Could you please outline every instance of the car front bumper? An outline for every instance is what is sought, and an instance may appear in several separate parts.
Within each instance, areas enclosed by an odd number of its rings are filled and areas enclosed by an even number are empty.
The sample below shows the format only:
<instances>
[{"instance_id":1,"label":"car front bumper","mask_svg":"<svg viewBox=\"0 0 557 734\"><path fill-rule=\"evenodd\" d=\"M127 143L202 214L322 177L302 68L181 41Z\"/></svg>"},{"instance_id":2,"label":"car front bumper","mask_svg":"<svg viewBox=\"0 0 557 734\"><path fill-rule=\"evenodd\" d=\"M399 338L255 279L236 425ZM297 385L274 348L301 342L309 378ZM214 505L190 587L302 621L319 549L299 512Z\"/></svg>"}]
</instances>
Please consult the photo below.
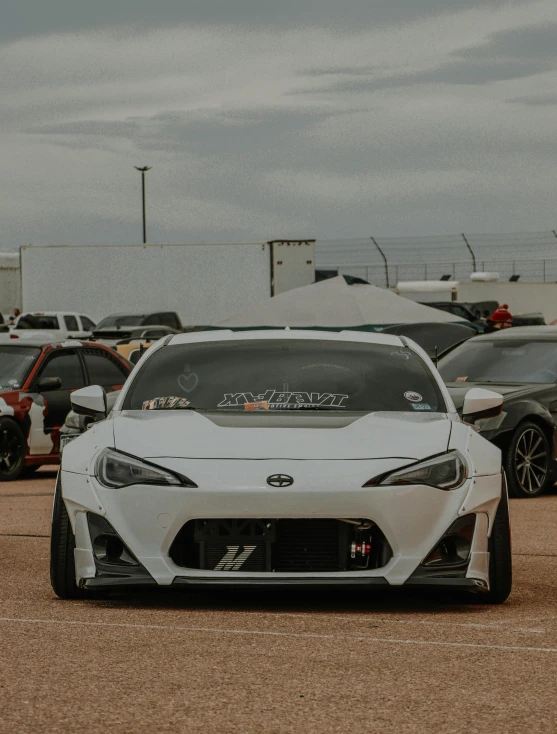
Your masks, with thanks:
<instances>
[{"instance_id":1,"label":"car front bumper","mask_svg":"<svg viewBox=\"0 0 557 734\"><path fill-rule=\"evenodd\" d=\"M75 562L77 583L86 588L109 588L137 586L189 587L316 585L321 586L442 586L480 590L489 588L488 540L501 492L501 475L477 476L457 490L445 491L423 486L361 487L375 473L370 461L258 461L257 474L265 477L278 471L296 475L296 486L277 490L262 485L260 479L251 481L245 463L232 460L213 461L195 460L185 474L199 479L205 469L205 480L200 488L146 486L140 485L116 490L103 488L92 475L61 471L62 493L76 538ZM310 573L235 571L213 571L176 565L168 553L176 536L186 522L202 518L366 518L377 524L389 542L393 556L383 567L369 570ZM457 518L469 514L477 515L470 557L465 569L443 574L422 573L422 562ZM105 517L140 564L136 567L107 567L95 558L87 521L87 512Z\"/></svg>"}]
</instances>

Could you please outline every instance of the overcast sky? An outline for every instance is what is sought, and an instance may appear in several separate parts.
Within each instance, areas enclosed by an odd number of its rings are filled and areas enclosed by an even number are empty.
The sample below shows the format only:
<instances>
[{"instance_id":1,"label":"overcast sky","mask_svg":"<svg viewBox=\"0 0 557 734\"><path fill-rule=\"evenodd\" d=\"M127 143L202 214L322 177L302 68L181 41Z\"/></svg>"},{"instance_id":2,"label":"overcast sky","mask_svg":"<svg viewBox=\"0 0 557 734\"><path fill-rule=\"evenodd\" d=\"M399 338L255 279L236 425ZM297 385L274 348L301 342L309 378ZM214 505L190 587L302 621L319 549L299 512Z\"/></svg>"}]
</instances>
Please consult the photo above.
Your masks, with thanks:
<instances>
[{"instance_id":1,"label":"overcast sky","mask_svg":"<svg viewBox=\"0 0 557 734\"><path fill-rule=\"evenodd\" d=\"M29 243L138 242L141 237L140 178L133 165L153 165L148 175L148 239L155 242L248 241L295 237L338 238L543 230L557 228L557 3L553 0L157 0L97 0L87 3L70 0L18 0L3 7L0 28L0 184L1 250Z\"/></svg>"}]
</instances>

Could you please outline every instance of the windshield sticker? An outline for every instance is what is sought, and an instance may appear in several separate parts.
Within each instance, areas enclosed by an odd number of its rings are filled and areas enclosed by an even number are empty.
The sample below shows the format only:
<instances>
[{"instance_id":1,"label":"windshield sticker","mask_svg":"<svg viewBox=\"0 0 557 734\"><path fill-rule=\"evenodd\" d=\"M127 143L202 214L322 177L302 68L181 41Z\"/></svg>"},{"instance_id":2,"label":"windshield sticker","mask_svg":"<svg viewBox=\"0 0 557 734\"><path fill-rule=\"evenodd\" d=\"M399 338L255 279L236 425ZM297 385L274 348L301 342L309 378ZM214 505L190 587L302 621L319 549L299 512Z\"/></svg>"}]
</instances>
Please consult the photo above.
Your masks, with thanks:
<instances>
[{"instance_id":1,"label":"windshield sticker","mask_svg":"<svg viewBox=\"0 0 557 734\"><path fill-rule=\"evenodd\" d=\"M467 376L459 376L461 377L456 377L455 382L465 382L469 379L468 378Z\"/></svg>"},{"instance_id":2,"label":"windshield sticker","mask_svg":"<svg viewBox=\"0 0 557 734\"><path fill-rule=\"evenodd\" d=\"M288 392L269 390L264 393L254 395L250 392L232 393L226 393L223 400L216 406L222 408L243 406L245 410L296 410L326 408L341 409L345 407L344 402L350 397L345 394L337 394L325 392L321 393L295 392Z\"/></svg>"},{"instance_id":3,"label":"windshield sticker","mask_svg":"<svg viewBox=\"0 0 557 734\"><path fill-rule=\"evenodd\" d=\"M248 402L244 403L244 410L249 411L269 411L269 405L268 401L260 401L258 402Z\"/></svg>"},{"instance_id":4,"label":"windshield sticker","mask_svg":"<svg viewBox=\"0 0 557 734\"><path fill-rule=\"evenodd\" d=\"M400 349L396 351L391 353L391 356L400 357L406 360L410 360L410 355L407 350L405 350L402 346Z\"/></svg>"},{"instance_id":5,"label":"windshield sticker","mask_svg":"<svg viewBox=\"0 0 557 734\"><path fill-rule=\"evenodd\" d=\"M432 409L431 405L427 403L411 403L411 407L413 410L420 411L431 411Z\"/></svg>"},{"instance_id":6,"label":"windshield sticker","mask_svg":"<svg viewBox=\"0 0 557 734\"><path fill-rule=\"evenodd\" d=\"M404 393L404 397L409 401L413 403L421 403L423 399L422 395L420 393L411 391L407 391Z\"/></svg>"},{"instance_id":7,"label":"windshield sticker","mask_svg":"<svg viewBox=\"0 0 557 734\"><path fill-rule=\"evenodd\" d=\"M157 410L180 409L186 408L190 406L190 402L185 398L172 396L166 397L157 397L143 402L142 406L142 410Z\"/></svg>"},{"instance_id":8,"label":"windshield sticker","mask_svg":"<svg viewBox=\"0 0 557 734\"><path fill-rule=\"evenodd\" d=\"M184 371L178 378L178 383L181 389L188 393L192 392L196 388L199 381L198 375L190 370L190 365L185 363L184 367Z\"/></svg>"}]
</instances>

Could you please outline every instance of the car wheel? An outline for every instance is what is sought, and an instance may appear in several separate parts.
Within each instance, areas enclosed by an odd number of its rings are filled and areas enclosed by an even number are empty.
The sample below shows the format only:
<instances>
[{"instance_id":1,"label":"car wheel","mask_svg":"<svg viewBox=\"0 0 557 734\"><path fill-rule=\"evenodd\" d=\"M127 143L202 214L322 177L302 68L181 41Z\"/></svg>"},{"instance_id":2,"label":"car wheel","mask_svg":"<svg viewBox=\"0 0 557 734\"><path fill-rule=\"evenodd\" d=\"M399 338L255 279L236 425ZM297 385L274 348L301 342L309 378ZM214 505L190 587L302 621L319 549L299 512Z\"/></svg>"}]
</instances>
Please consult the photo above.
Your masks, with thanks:
<instances>
[{"instance_id":1,"label":"car wheel","mask_svg":"<svg viewBox=\"0 0 557 734\"><path fill-rule=\"evenodd\" d=\"M489 572L490 590L478 597L482 602L490 604L502 604L510 594L512 586L512 562L510 520L507 489L504 485L501 499L496 513L488 547L490 555L489 564Z\"/></svg>"},{"instance_id":2,"label":"car wheel","mask_svg":"<svg viewBox=\"0 0 557 734\"><path fill-rule=\"evenodd\" d=\"M0 418L0 481L11 481L19 478L22 474L25 468L26 441L23 432L17 423L10 418Z\"/></svg>"},{"instance_id":3,"label":"car wheel","mask_svg":"<svg viewBox=\"0 0 557 734\"><path fill-rule=\"evenodd\" d=\"M542 428L535 423L527 421L520 424L514 433L509 444L504 453L504 466L509 485L509 496L519 498L534 497L543 493L549 482L549 472L551 451L549 442Z\"/></svg>"},{"instance_id":4,"label":"car wheel","mask_svg":"<svg viewBox=\"0 0 557 734\"><path fill-rule=\"evenodd\" d=\"M51 585L57 596L63 599L71 599L82 598L87 594L76 585L74 555L75 539L64 502L61 493L60 477L58 477L54 498L52 521L50 559L50 573Z\"/></svg>"}]
</instances>

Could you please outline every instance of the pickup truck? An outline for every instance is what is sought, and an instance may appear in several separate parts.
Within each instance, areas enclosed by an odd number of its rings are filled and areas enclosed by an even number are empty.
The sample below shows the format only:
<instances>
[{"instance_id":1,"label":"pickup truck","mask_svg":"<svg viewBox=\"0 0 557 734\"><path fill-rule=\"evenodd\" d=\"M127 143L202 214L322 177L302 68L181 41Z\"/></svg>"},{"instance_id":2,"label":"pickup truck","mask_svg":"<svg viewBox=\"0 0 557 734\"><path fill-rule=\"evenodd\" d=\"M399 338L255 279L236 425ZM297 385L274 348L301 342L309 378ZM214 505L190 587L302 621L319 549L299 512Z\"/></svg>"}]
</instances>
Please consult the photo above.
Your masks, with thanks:
<instances>
[{"instance_id":1,"label":"pickup truck","mask_svg":"<svg viewBox=\"0 0 557 734\"><path fill-rule=\"evenodd\" d=\"M140 327L163 327L168 327L170 333L182 332L183 328L179 315L175 312L145 312L143 313L119 313L108 316L101 320L93 331L92 340L100 340L104 343L113 342L129 339L136 335ZM145 338L159 338L165 334L162 333L152 334L146 333Z\"/></svg>"},{"instance_id":2,"label":"pickup truck","mask_svg":"<svg viewBox=\"0 0 557 734\"><path fill-rule=\"evenodd\" d=\"M57 341L68 339L86 339L90 337L95 326L94 321L88 316L74 312L52 312L26 312L19 315L9 333L2 335L3 339L52 339Z\"/></svg>"}]
</instances>

